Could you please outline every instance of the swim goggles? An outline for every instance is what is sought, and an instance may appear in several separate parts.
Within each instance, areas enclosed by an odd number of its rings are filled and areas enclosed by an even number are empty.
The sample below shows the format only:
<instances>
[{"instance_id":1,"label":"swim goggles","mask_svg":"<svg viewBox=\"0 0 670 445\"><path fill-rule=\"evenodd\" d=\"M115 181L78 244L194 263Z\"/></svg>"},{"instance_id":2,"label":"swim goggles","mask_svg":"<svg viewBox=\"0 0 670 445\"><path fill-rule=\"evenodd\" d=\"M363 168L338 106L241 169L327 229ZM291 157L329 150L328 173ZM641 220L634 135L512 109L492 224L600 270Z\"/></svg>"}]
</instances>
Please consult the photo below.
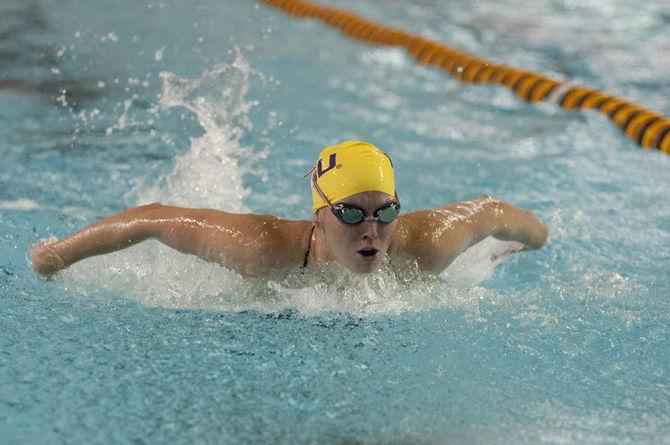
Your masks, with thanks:
<instances>
[{"instance_id":1,"label":"swim goggles","mask_svg":"<svg viewBox=\"0 0 670 445\"><path fill-rule=\"evenodd\" d=\"M350 225L356 225L366 220L366 214L364 209L353 205L341 203L337 204L332 204L321 190L316 180L316 173L314 172L312 176L312 182L313 186L319 195L327 204L332 212L343 224ZM398 217L400 212L400 206L399 202L394 201L386 204L380 207L373 212L372 218L381 223L386 224L390 223Z\"/></svg>"}]
</instances>

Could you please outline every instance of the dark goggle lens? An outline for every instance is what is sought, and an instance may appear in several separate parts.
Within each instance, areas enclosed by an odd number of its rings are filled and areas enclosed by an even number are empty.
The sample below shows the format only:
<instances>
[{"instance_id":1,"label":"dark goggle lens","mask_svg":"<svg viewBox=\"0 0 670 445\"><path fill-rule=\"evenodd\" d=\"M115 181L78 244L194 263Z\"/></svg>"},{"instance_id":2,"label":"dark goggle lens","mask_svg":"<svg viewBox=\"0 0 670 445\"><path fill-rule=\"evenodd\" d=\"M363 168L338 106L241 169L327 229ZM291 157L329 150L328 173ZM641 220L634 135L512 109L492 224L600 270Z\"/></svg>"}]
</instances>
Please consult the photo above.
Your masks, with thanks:
<instances>
[{"instance_id":1,"label":"dark goggle lens","mask_svg":"<svg viewBox=\"0 0 670 445\"><path fill-rule=\"evenodd\" d=\"M352 208L343 208L340 212L341 219L344 223L349 224L355 224L359 223L364 220L364 213L360 209Z\"/></svg>"},{"instance_id":2,"label":"dark goggle lens","mask_svg":"<svg viewBox=\"0 0 670 445\"><path fill-rule=\"evenodd\" d=\"M399 213L399 209L394 203L388 207L383 208L377 211L376 215L378 219L381 223L390 223L398 217Z\"/></svg>"}]
</instances>

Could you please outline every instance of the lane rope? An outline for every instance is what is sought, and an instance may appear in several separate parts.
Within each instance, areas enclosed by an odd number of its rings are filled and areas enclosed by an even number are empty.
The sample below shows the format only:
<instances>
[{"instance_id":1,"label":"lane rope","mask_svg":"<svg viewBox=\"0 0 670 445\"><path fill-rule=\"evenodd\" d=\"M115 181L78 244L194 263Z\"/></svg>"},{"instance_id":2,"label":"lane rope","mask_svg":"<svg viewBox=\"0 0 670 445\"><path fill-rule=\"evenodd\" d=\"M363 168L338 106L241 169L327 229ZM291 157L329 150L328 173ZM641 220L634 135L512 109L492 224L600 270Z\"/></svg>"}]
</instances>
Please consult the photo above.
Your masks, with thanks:
<instances>
[{"instance_id":1,"label":"lane rope","mask_svg":"<svg viewBox=\"0 0 670 445\"><path fill-rule=\"evenodd\" d=\"M260 0L261 2L274 7L293 17L317 19L330 27L338 29L350 38L371 44L403 48L420 63L441 68L455 79L474 84L496 84L506 87L528 102L551 101L568 110L596 110L605 115L628 137L644 148L657 149L666 154L670 154L670 120L661 115L629 101L597 90L551 79L541 74L487 61L441 43L395 27L377 23L346 10L316 3L310 0Z\"/></svg>"}]
</instances>

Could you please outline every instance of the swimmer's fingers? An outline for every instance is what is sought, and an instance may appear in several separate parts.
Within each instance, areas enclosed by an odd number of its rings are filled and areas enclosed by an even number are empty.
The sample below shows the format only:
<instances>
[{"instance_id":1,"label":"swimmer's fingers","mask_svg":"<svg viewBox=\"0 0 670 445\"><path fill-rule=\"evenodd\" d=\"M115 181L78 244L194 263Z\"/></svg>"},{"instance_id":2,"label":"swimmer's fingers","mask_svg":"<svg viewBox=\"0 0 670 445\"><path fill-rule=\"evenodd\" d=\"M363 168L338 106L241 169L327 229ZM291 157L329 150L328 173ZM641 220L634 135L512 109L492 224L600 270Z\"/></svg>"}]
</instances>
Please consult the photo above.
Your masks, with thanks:
<instances>
[{"instance_id":1,"label":"swimmer's fingers","mask_svg":"<svg viewBox=\"0 0 670 445\"><path fill-rule=\"evenodd\" d=\"M43 277L49 277L66 267L65 262L48 241L42 240L36 243L31 250L30 254L32 262L32 266L36 273Z\"/></svg>"}]
</instances>

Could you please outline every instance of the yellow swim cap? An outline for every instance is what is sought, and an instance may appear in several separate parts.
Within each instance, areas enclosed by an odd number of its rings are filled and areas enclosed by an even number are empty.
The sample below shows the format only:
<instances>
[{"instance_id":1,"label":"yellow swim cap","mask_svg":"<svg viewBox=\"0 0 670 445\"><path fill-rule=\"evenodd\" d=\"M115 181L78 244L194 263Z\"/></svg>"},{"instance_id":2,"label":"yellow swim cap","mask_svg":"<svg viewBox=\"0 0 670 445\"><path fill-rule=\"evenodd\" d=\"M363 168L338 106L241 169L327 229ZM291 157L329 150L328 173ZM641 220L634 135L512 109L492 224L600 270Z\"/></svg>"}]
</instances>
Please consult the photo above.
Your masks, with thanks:
<instances>
[{"instance_id":1,"label":"yellow swim cap","mask_svg":"<svg viewBox=\"0 0 670 445\"><path fill-rule=\"evenodd\" d=\"M312 186L313 212L327 205L314 187L315 181L328 200L332 203L361 192L378 191L386 193L392 196L395 195L394 175L393 168L390 158L381 150L369 143L357 141L346 141L336 145L327 147L321 151L312 175Z\"/></svg>"}]
</instances>

